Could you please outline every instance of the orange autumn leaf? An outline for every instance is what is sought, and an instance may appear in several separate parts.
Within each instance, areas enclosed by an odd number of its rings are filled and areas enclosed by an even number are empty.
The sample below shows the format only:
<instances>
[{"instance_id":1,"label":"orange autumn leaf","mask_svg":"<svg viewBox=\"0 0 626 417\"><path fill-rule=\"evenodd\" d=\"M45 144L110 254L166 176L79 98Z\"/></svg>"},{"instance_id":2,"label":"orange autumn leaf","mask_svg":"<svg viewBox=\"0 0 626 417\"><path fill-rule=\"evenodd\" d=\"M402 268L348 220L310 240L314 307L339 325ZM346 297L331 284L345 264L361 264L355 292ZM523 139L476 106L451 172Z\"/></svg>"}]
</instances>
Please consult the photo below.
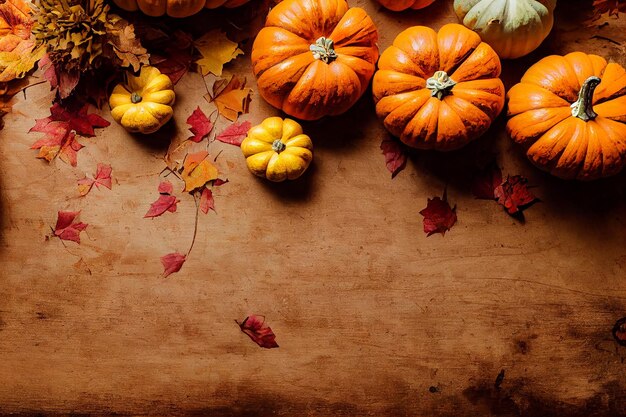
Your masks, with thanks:
<instances>
[{"instance_id":1,"label":"orange autumn leaf","mask_svg":"<svg viewBox=\"0 0 626 417\"><path fill-rule=\"evenodd\" d=\"M7 82L17 78L22 78L29 71L33 68L37 60L41 58L45 52L43 48L38 48L33 52L35 42L31 35L31 30L33 23L32 18L32 12L29 6L22 0L8 0L0 4L0 82Z\"/></svg>"},{"instance_id":2,"label":"orange autumn leaf","mask_svg":"<svg viewBox=\"0 0 626 417\"><path fill-rule=\"evenodd\" d=\"M204 186L207 182L215 180L218 178L218 171L216 167L207 160L208 152L204 151L191 154L188 154L183 164L183 169L181 176L185 183L185 192L191 192Z\"/></svg>"},{"instance_id":3,"label":"orange autumn leaf","mask_svg":"<svg viewBox=\"0 0 626 417\"><path fill-rule=\"evenodd\" d=\"M231 121L236 121L240 114L244 114L248 113L249 106L252 89L246 87L246 79L233 76L230 81L226 86L218 95L213 98L209 95L205 95L205 99L210 102L214 101L220 115Z\"/></svg>"}]
</instances>

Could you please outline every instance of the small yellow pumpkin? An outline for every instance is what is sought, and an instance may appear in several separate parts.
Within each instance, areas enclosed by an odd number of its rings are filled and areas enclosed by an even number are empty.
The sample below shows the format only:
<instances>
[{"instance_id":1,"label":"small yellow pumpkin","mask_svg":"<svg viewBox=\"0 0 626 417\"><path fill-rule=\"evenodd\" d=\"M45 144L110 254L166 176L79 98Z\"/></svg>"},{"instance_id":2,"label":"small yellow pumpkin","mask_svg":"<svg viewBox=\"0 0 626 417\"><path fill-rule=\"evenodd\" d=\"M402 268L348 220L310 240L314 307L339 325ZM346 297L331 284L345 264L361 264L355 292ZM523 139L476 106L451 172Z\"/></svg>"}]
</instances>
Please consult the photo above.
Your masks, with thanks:
<instances>
[{"instance_id":1,"label":"small yellow pumpkin","mask_svg":"<svg viewBox=\"0 0 626 417\"><path fill-rule=\"evenodd\" d=\"M146 134L154 133L174 116L172 106L175 100L172 82L168 76L161 73L157 68L149 66L143 66L138 77L128 73L127 82L116 85L109 99L111 114L114 120L130 132L138 132Z\"/></svg>"},{"instance_id":2,"label":"small yellow pumpkin","mask_svg":"<svg viewBox=\"0 0 626 417\"><path fill-rule=\"evenodd\" d=\"M241 144L241 149L246 159L247 166L251 172L260 177L266 178L271 181L278 182L295 179L301 176L309 166L313 156L312 152L313 146L310 137L303 133L301 125L294 120L277 117L271 117L266 119L259 125L252 127Z\"/></svg>"}]
</instances>

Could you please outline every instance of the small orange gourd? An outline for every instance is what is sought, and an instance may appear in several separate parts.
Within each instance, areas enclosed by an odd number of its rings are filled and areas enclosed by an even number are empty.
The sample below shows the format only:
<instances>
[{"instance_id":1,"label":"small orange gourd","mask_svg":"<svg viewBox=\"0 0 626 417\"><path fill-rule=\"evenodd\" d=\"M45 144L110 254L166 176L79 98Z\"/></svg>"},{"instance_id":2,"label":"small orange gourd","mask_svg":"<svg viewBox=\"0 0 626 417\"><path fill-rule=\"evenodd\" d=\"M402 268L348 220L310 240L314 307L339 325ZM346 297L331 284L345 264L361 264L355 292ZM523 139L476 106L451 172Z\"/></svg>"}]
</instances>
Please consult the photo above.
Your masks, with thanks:
<instances>
[{"instance_id":1,"label":"small orange gourd","mask_svg":"<svg viewBox=\"0 0 626 417\"><path fill-rule=\"evenodd\" d=\"M505 89L499 77L501 69L500 60L492 48L482 41L476 33L458 24L446 24L437 32L428 27L420 26L408 28L397 36L393 43L381 56L373 83L373 91L377 114L382 120L387 130L406 144L415 148L447 151L460 148L485 133L504 106Z\"/></svg>"},{"instance_id":2,"label":"small orange gourd","mask_svg":"<svg viewBox=\"0 0 626 417\"><path fill-rule=\"evenodd\" d=\"M372 20L363 9L357 7L349 8L346 0L284 0L272 9L267 18L265 26L259 33L254 42L251 55L253 69L261 96L273 106L296 118L304 120L315 120L327 115L337 115L345 112L360 98L367 88L375 69L375 63L378 58L377 40L379 36Z\"/></svg>"},{"instance_id":3,"label":"small orange gourd","mask_svg":"<svg viewBox=\"0 0 626 417\"><path fill-rule=\"evenodd\" d=\"M616 174L626 165L626 70L618 63L609 63L602 57L581 52L575 52L562 56L553 55L544 58L529 68L521 79L508 93L508 116L507 131L513 140L525 147L527 156L534 165L558 177L568 179L591 180Z\"/></svg>"}]
</instances>

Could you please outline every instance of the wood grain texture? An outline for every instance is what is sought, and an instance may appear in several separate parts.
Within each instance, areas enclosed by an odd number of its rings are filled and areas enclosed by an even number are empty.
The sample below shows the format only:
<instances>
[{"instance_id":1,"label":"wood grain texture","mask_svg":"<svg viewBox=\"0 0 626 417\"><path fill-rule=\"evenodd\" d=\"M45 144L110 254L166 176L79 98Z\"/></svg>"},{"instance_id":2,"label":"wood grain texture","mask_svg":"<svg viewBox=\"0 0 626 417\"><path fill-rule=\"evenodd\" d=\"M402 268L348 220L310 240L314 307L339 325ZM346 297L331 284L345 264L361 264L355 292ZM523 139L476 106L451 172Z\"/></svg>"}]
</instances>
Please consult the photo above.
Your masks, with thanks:
<instances>
[{"instance_id":1,"label":"wood grain texture","mask_svg":"<svg viewBox=\"0 0 626 417\"><path fill-rule=\"evenodd\" d=\"M271 185L250 175L238 148L216 142L208 149L231 182L215 190L217 214L200 217L196 244L182 271L163 280L159 256L189 248L196 210L192 199L180 193L179 212L151 220L142 218L155 196L168 140L187 137L185 118L199 105L207 112L200 75L190 73L177 86L176 120L154 139L131 136L115 124L82 141L78 167L40 161L29 147L40 135L26 133L36 118L47 116L51 98L46 86L32 87L6 118L0 136L0 414L135 414L231 416L626 416L626 347L617 346L610 333L614 322L626 314L626 174L590 184L557 180L533 168L505 134L502 116L482 140L451 154L415 153L404 171L391 181L378 146L384 134L368 94L345 116L304 124L316 147L312 169L298 182ZM623 47L591 36L598 34L626 43L624 20L610 20L608 27L582 30L575 9L559 4L555 31L540 50L521 60L504 63L504 82L509 88L534 61L548 53L595 52L625 65ZM527 175L541 201L527 211L525 225L506 215L498 204L474 199L468 186L475 160L495 152L505 173ZM440 1L425 11L399 14L381 10L375 1L351 1L366 8L380 28L382 51L400 30L414 23L436 27L456 20L450 2ZM458 206L458 224L444 237L423 235L420 214L429 196L440 195L447 183L449 200ZM46 238L59 210L82 210L80 219L89 224L80 246ZM266 351L253 344L233 322L251 313L266 315L281 348ZM113 165L114 189L95 191L79 199L75 181L94 172L97 161ZM255 123L277 113L254 93L250 113L242 119ZM251 76L248 44L245 57L226 69Z\"/></svg>"}]
</instances>

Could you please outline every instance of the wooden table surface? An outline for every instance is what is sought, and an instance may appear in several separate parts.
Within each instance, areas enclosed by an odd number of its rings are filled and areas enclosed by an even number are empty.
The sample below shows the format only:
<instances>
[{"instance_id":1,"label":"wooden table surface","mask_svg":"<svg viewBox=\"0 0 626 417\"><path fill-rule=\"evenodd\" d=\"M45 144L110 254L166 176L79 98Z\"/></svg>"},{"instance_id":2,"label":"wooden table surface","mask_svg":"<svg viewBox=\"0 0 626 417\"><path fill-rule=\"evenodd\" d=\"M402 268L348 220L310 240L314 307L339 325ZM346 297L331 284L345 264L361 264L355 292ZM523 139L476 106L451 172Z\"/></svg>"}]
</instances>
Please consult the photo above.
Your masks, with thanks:
<instances>
[{"instance_id":1,"label":"wooden table surface","mask_svg":"<svg viewBox=\"0 0 626 417\"><path fill-rule=\"evenodd\" d=\"M185 119L198 105L208 114L213 108L203 100L204 84L197 73L188 73L177 86L176 120L154 139L131 136L114 123L91 138L81 138L78 167L35 159L36 152L28 148L40 135L27 132L37 118L46 117L52 98L45 84L29 89L6 118L0 141L0 385L0 414L172 414L225 416L626 416L626 347L619 346L610 334L615 321L626 315L626 174L589 184L556 180L532 167L504 132L505 118L501 116L487 135L463 150L446 154L415 152L405 170L391 181L379 148L384 133L368 94L347 115L304 125L315 142L315 161L305 178L289 184L269 184L250 175L238 147L212 142L208 148L229 183L215 190L216 212L200 216L195 246L181 272L163 279L159 257L170 252L187 250L194 232L195 201L175 182L180 202L178 212L150 220L142 218L156 195L168 142L189 136ZM626 25L623 18L602 27L583 28L577 7L560 1L555 31L538 51L521 60L503 63L503 78L508 89L533 62L549 53L594 52L625 65ZM498 204L473 198L468 183L477 161L495 153L504 173L526 175L542 201L527 210L524 224L507 215ZM367 9L379 27L381 51L389 45L397 33L410 25L425 24L435 28L456 20L450 1L440 1L425 11L397 14L381 10L372 0L350 1ZM445 235L425 236L420 213L428 197L440 195L447 184L449 202L457 205L458 223ZM80 245L46 238L59 210L81 210L81 220L89 225ZM277 336L279 349L260 349L241 332L235 322L252 313L264 315ZM249 114L241 118L256 123L278 112L260 99L250 70L248 41L245 54L225 70L247 76L254 91ZM76 180L94 172L98 161L113 165L114 189L93 190L87 197L78 197Z\"/></svg>"}]
</instances>

